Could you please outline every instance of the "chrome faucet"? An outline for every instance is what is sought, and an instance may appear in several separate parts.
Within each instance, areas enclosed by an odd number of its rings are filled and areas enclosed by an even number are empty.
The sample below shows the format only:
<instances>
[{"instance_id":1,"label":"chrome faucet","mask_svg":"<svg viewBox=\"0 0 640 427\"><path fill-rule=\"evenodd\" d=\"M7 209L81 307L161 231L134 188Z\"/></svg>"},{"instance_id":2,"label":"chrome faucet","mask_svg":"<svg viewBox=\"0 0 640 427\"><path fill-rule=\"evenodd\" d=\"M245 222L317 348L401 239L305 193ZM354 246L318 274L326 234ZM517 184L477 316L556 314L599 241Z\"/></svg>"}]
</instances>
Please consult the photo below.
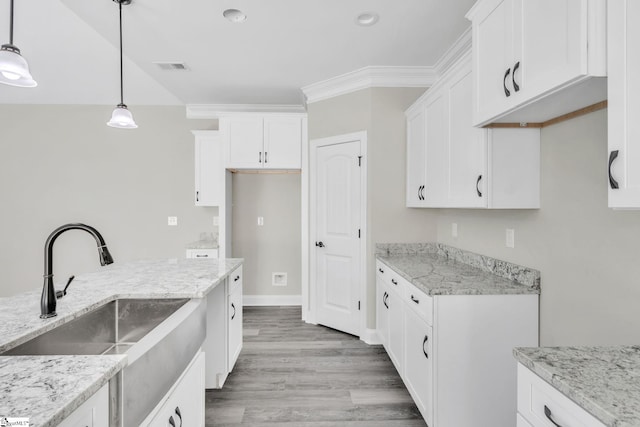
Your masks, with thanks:
<instances>
[{"instance_id":1,"label":"chrome faucet","mask_svg":"<svg viewBox=\"0 0 640 427\"><path fill-rule=\"evenodd\" d=\"M113 259L107 248L104 240L100 233L93 227L79 223L73 223L61 226L56 229L50 234L45 243L44 252L44 281L41 299L41 313L40 318L44 319L56 316L56 299L66 294L66 290L73 279L73 275L69 280L64 290L57 293L55 291L53 279L53 245L55 241L60 235L66 231L76 229L83 230L91 234L97 242L100 261L100 265L104 266L113 263Z\"/></svg>"}]
</instances>

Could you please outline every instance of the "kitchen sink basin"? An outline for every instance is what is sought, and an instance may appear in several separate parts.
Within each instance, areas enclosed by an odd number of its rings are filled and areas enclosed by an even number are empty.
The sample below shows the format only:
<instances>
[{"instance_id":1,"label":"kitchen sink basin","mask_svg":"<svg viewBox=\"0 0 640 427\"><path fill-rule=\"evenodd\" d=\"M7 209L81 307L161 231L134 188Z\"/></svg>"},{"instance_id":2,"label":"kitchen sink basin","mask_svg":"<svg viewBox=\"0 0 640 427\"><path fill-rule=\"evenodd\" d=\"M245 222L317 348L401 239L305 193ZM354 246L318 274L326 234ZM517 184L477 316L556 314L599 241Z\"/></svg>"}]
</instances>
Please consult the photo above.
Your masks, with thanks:
<instances>
[{"instance_id":1,"label":"kitchen sink basin","mask_svg":"<svg viewBox=\"0 0 640 427\"><path fill-rule=\"evenodd\" d=\"M111 401L118 403L111 406L110 426L139 426L176 381L199 350L206 336L206 303L201 299L117 299L5 352L2 356L21 355L86 355L127 354L127 365L110 383Z\"/></svg>"}]
</instances>

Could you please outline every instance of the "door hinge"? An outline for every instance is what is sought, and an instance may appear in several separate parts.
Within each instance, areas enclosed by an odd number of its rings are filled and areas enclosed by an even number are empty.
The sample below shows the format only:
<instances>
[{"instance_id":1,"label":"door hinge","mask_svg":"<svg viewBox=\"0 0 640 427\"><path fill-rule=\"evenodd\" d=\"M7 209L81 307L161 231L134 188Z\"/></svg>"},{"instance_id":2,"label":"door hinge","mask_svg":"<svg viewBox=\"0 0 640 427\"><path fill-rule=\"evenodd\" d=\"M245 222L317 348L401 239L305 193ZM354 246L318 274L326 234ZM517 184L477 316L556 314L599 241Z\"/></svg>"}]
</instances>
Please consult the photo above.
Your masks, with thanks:
<instances>
[{"instance_id":1,"label":"door hinge","mask_svg":"<svg viewBox=\"0 0 640 427\"><path fill-rule=\"evenodd\" d=\"M358 310L361 310L361 303L362 302L358 301Z\"/></svg>"},{"instance_id":2,"label":"door hinge","mask_svg":"<svg viewBox=\"0 0 640 427\"><path fill-rule=\"evenodd\" d=\"M361 161L363 156L358 156L358 166L361 167Z\"/></svg>"},{"instance_id":3,"label":"door hinge","mask_svg":"<svg viewBox=\"0 0 640 427\"><path fill-rule=\"evenodd\" d=\"M361 238L361 229L359 229L358 232L358 238Z\"/></svg>"}]
</instances>

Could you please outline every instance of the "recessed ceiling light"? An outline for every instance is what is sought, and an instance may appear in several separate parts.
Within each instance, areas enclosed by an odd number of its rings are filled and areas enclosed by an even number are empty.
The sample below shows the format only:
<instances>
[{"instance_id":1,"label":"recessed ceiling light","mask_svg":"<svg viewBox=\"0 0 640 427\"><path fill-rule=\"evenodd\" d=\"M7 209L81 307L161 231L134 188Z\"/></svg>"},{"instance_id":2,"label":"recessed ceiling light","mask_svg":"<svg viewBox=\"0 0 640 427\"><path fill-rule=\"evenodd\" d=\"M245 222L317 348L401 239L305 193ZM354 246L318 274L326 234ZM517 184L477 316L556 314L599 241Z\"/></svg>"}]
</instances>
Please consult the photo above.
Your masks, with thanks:
<instances>
[{"instance_id":1,"label":"recessed ceiling light","mask_svg":"<svg viewBox=\"0 0 640 427\"><path fill-rule=\"evenodd\" d=\"M223 12L223 16L233 23L239 23L244 22L247 18L247 17L242 11L235 9L228 9Z\"/></svg>"},{"instance_id":2,"label":"recessed ceiling light","mask_svg":"<svg viewBox=\"0 0 640 427\"><path fill-rule=\"evenodd\" d=\"M357 24L361 26L371 26L377 23L379 19L379 15L377 13L373 12L364 12L357 16L356 21Z\"/></svg>"}]
</instances>

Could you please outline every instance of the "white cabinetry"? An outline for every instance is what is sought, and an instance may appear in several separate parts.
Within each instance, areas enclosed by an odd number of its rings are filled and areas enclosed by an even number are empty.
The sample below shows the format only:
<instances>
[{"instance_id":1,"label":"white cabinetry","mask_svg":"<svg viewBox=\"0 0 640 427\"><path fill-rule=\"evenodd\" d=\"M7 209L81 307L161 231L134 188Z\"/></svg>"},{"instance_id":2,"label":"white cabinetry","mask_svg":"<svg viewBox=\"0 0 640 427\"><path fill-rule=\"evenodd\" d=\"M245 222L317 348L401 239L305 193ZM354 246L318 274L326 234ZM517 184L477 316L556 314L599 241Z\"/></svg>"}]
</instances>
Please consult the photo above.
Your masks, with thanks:
<instances>
[{"instance_id":1,"label":"white cabinetry","mask_svg":"<svg viewBox=\"0 0 640 427\"><path fill-rule=\"evenodd\" d=\"M633 0L608 0L608 61L609 67L608 90L608 163L609 172L608 195L609 207L640 209L640 120L640 81L636 74L640 68L640 2Z\"/></svg>"},{"instance_id":2,"label":"white cabinetry","mask_svg":"<svg viewBox=\"0 0 640 427\"><path fill-rule=\"evenodd\" d=\"M535 128L519 129L482 129L471 126L472 106L472 84L471 59L468 53L428 91L407 110L407 184L406 201L408 207L442 207L465 208L539 208L540 164L540 130Z\"/></svg>"},{"instance_id":3,"label":"white cabinetry","mask_svg":"<svg viewBox=\"0 0 640 427\"><path fill-rule=\"evenodd\" d=\"M605 427L605 425L563 394L523 365L518 362L517 373L518 390L517 395L518 427L544 427L561 425L563 427Z\"/></svg>"},{"instance_id":4,"label":"white cabinetry","mask_svg":"<svg viewBox=\"0 0 640 427\"><path fill-rule=\"evenodd\" d=\"M201 259L205 259L218 258L218 249L212 248L208 249L186 249L186 258Z\"/></svg>"},{"instance_id":5,"label":"white cabinetry","mask_svg":"<svg viewBox=\"0 0 640 427\"><path fill-rule=\"evenodd\" d=\"M146 421L141 425L150 427L161 426L183 426L204 427L205 411L204 381L205 359L203 352L198 352L196 356L175 384L156 409L150 415L151 421Z\"/></svg>"},{"instance_id":6,"label":"white cabinetry","mask_svg":"<svg viewBox=\"0 0 640 427\"><path fill-rule=\"evenodd\" d=\"M467 15L472 22L474 66L474 93L473 112L475 125L483 125L531 104L549 95L593 77L606 77L606 0L479 0ZM541 122L606 99L605 82L594 80L592 84L582 85L575 96L556 97L552 103L545 103L529 109L523 114L511 116L509 120L519 122L534 121Z\"/></svg>"},{"instance_id":7,"label":"white cabinetry","mask_svg":"<svg viewBox=\"0 0 640 427\"><path fill-rule=\"evenodd\" d=\"M306 134L306 120L303 115L297 114L293 115L248 113L220 117L220 129L223 135L227 154L226 167L232 169L301 169L301 146Z\"/></svg>"},{"instance_id":8,"label":"white cabinetry","mask_svg":"<svg viewBox=\"0 0 640 427\"><path fill-rule=\"evenodd\" d=\"M443 295L429 296L399 275L378 259L377 264L378 307L383 307L377 322L383 343L428 426L447 427L475 427L480 426L513 427L516 410L516 368L512 355L513 347L538 346L538 294L500 295ZM393 297L399 296L395 304L401 319L398 324L392 321ZM391 280L397 281L400 292L390 288L394 286ZM394 347L399 342L402 348Z\"/></svg>"},{"instance_id":9,"label":"white cabinetry","mask_svg":"<svg viewBox=\"0 0 640 427\"><path fill-rule=\"evenodd\" d=\"M109 427L109 383L105 385L75 410L57 426L61 427Z\"/></svg>"},{"instance_id":10,"label":"white cabinetry","mask_svg":"<svg viewBox=\"0 0 640 427\"><path fill-rule=\"evenodd\" d=\"M207 296L207 335L203 347L206 357L205 388L209 389L222 387L228 375L232 370L242 347L242 322L243 318L242 303L242 266L239 266L220 284L213 289Z\"/></svg>"},{"instance_id":11,"label":"white cabinetry","mask_svg":"<svg viewBox=\"0 0 640 427\"><path fill-rule=\"evenodd\" d=\"M222 140L217 131L191 131L195 136L195 193L194 197L196 206L220 206L223 204L225 179L224 170L224 153Z\"/></svg>"}]
</instances>

